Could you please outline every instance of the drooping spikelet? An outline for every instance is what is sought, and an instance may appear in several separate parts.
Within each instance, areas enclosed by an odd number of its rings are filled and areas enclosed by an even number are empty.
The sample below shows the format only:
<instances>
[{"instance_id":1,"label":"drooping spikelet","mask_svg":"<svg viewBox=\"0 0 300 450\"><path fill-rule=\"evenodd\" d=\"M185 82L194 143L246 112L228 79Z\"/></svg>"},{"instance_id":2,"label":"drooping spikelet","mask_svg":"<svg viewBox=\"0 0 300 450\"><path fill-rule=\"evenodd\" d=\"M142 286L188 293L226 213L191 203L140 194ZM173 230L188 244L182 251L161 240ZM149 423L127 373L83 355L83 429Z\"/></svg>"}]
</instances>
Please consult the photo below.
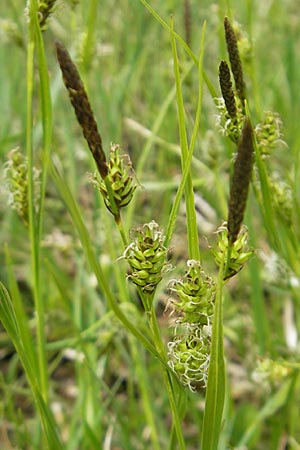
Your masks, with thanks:
<instances>
[{"instance_id":1,"label":"drooping spikelet","mask_svg":"<svg viewBox=\"0 0 300 450\"><path fill-rule=\"evenodd\" d=\"M229 243L233 244L237 237L242 223L246 205L253 164L253 132L250 120L246 117L237 151L237 156L234 165L233 173L230 190L229 207L227 226L228 228Z\"/></svg>"},{"instance_id":2,"label":"drooping spikelet","mask_svg":"<svg viewBox=\"0 0 300 450\"><path fill-rule=\"evenodd\" d=\"M244 106L244 102L246 98L246 89L244 79L242 66L240 57L237 43L237 39L233 28L228 18L229 17L225 17L224 22L225 36L230 63L232 72L235 82L237 93L243 108Z\"/></svg>"},{"instance_id":3,"label":"drooping spikelet","mask_svg":"<svg viewBox=\"0 0 300 450\"><path fill-rule=\"evenodd\" d=\"M64 45L60 42L56 42L56 48L57 56L63 76L64 82L69 94L70 99L76 114L78 121L81 126L85 139L86 139L95 161L100 175L103 179L107 176L108 168L106 163L106 159L102 144L102 140L98 130L97 124L89 102L87 94L77 69Z\"/></svg>"}]
</instances>

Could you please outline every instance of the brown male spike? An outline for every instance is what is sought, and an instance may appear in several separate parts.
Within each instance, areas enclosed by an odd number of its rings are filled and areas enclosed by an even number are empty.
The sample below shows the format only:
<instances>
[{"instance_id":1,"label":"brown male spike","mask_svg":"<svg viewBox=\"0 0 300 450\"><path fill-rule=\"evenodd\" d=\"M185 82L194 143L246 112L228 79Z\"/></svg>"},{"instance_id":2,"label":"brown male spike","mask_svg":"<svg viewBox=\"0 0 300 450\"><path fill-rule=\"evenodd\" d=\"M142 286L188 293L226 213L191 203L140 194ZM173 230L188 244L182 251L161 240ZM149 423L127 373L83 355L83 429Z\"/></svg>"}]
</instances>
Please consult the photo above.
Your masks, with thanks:
<instances>
[{"instance_id":1,"label":"brown male spike","mask_svg":"<svg viewBox=\"0 0 300 450\"><path fill-rule=\"evenodd\" d=\"M250 181L251 177L253 161L253 130L249 118L246 117L240 141L238 146L237 155L235 162L230 190L229 207L227 227L228 229L228 238L231 245L236 241L242 223L247 200Z\"/></svg>"},{"instance_id":2,"label":"brown male spike","mask_svg":"<svg viewBox=\"0 0 300 450\"><path fill-rule=\"evenodd\" d=\"M108 170L106 159L102 144L102 140L98 130L97 124L92 111L84 86L77 69L64 45L59 42L55 42L57 57L63 76L64 83L68 91L70 99L76 114L77 119L82 128L83 134L89 146L101 177L104 179L107 176Z\"/></svg>"},{"instance_id":3,"label":"brown male spike","mask_svg":"<svg viewBox=\"0 0 300 450\"><path fill-rule=\"evenodd\" d=\"M224 20L225 37L231 68L235 82L236 88L238 96L241 101L243 109L244 107L244 102L246 98L246 89L243 74L242 66L237 44L237 39L233 28L227 16Z\"/></svg>"},{"instance_id":4,"label":"brown male spike","mask_svg":"<svg viewBox=\"0 0 300 450\"><path fill-rule=\"evenodd\" d=\"M237 112L236 104L231 82L230 71L228 65L225 60L220 62L219 69L219 81L223 98L225 103L226 108L229 115L232 119L236 118Z\"/></svg>"}]
</instances>

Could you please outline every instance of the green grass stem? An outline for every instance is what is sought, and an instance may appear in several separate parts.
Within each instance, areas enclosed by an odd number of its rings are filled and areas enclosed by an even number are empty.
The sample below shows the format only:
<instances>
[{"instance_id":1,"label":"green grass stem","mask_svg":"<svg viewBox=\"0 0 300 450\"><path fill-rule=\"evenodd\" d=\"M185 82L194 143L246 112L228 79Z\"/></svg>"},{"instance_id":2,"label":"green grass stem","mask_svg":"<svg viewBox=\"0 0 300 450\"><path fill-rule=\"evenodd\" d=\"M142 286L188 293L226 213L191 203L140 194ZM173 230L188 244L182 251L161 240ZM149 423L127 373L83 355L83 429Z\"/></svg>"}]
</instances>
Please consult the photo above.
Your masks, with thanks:
<instances>
[{"instance_id":1,"label":"green grass stem","mask_svg":"<svg viewBox=\"0 0 300 450\"><path fill-rule=\"evenodd\" d=\"M38 24L36 24L37 18L37 5L36 1L29 2L29 15L30 19L28 33L27 58L27 107L26 140L26 150L28 161L28 193L29 223L29 232L31 247L31 259L32 269L33 291L34 300L36 312L37 332L37 350L39 366L39 378L42 396L47 404L48 399L48 383L47 362L45 348L44 310L40 281L40 240L38 219L35 212L34 181L33 169L34 167L33 142L32 138L33 126L33 102L34 80L34 65L35 43L35 30Z\"/></svg>"},{"instance_id":2,"label":"green grass stem","mask_svg":"<svg viewBox=\"0 0 300 450\"><path fill-rule=\"evenodd\" d=\"M210 361L207 386L206 391L204 416L203 420L202 431L201 448L207 450L217 450L222 424L222 418L225 396L225 367L224 354L223 331L222 293L223 292L224 262L219 268L214 315L212 329L212 335Z\"/></svg>"},{"instance_id":3,"label":"green grass stem","mask_svg":"<svg viewBox=\"0 0 300 450\"><path fill-rule=\"evenodd\" d=\"M177 215L182 197L186 184L187 179L190 175L190 169L194 150L201 117L202 101L203 92L202 69L203 60L204 52L204 42L206 26L206 23L204 23L202 30L200 45L199 65L198 69L199 79L199 83L198 100L195 121L190 145L188 151L184 166L183 174L181 182L177 191L175 199L173 203L165 238L165 246L168 247L173 233L174 228ZM200 254L195 253L200 260Z\"/></svg>"},{"instance_id":4,"label":"green grass stem","mask_svg":"<svg viewBox=\"0 0 300 450\"><path fill-rule=\"evenodd\" d=\"M185 121L185 116L182 92L178 58L177 53L175 37L173 30L173 21L171 27L171 37L175 79L176 83L177 99L178 117L180 141L182 155L181 159L182 171L184 171L189 152L189 149ZM188 245L188 253L190 259L200 260L199 242L195 208L193 187L191 174L188 173L185 188L185 197L186 207L187 223ZM200 115L199 102L198 103L198 117L200 120ZM201 101L201 95L199 95L199 101Z\"/></svg>"}]
</instances>

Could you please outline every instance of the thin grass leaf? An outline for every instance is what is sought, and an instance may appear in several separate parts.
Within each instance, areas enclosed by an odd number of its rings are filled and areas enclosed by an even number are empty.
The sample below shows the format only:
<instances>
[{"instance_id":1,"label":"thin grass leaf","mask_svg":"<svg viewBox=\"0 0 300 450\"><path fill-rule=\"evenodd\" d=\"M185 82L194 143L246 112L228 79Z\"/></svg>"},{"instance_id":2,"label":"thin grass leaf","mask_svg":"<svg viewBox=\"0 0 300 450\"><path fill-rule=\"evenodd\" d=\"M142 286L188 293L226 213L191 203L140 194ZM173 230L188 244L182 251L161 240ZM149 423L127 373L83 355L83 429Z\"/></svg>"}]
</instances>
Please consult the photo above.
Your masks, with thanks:
<instances>
[{"instance_id":1,"label":"thin grass leaf","mask_svg":"<svg viewBox=\"0 0 300 450\"><path fill-rule=\"evenodd\" d=\"M31 249L31 259L34 301L35 305L37 326L37 351L39 367L39 372L42 394L44 399L48 399L48 380L47 365L45 349L44 307L43 301L41 297L40 272L40 220L35 211L34 165L33 148L33 98L35 39L36 31L39 27L38 18L37 2L32 0L29 4L29 27L28 25L29 36L27 48L27 67L26 76L27 80L26 105L26 152L28 160L28 194L29 216L29 233Z\"/></svg>"},{"instance_id":2,"label":"thin grass leaf","mask_svg":"<svg viewBox=\"0 0 300 450\"><path fill-rule=\"evenodd\" d=\"M34 351L34 347L26 348L27 340L23 343L22 338L26 331L20 329L23 325L23 320L20 321L17 315L12 301L8 292L2 283L0 281L0 319L10 338L17 352L24 369L30 387L39 412L48 446L49 450L63 450L63 447L57 433L57 426L50 410L44 400L39 387L39 382L37 375L36 367L32 363L33 359L27 356Z\"/></svg>"},{"instance_id":3,"label":"thin grass leaf","mask_svg":"<svg viewBox=\"0 0 300 450\"><path fill-rule=\"evenodd\" d=\"M208 380L206 392L204 416L202 430L201 449L210 450L217 450L219 438L221 431L222 417L225 395L225 366L224 355L223 332L222 294L223 286L224 264L220 266L219 271L215 304L212 333L211 349L210 362L208 376Z\"/></svg>"},{"instance_id":4,"label":"thin grass leaf","mask_svg":"<svg viewBox=\"0 0 300 450\"><path fill-rule=\"evenodd\" d=\"M259 352L262 356L266 351L271 352L271 341L269 320L264 302L265 302L263 290L263 284L261 279L260 266L257 258L251 258L249 262L249 274L251 281L251 298L254 323L255 323L255 331L259 348ZM249 211L247 214L247 221L249 228L249 234L251 237L251 245L256 249L256 236L254 228L253 219Z\"/></svg>"},{"instance_id":5,"label":"thin grass leaf","mask_svg":"<svg viewBox=\"0 0 300 450\"><path fill-rule=\"evenodd\" d=\"M179 126L180 143L182 155L181 158L182 171L184 172L185 165L188 158L189 151L186 128L185 121L185 115L182 92L178 57L177 53L175 37L173 29L173 22L171 22L171 37L173 56L174 70L176 86L177 96L178 122ZM185 196L186 208L187 224L188 246L188 250L189 258L192 259L199 260L200 258L197 222L195 208L193 187L191 173L188 173L185 188Z\"/></svg>"},{"instance_id":6,"label":"thin grass leaf","mask_svg":"<svg viewBox=\"0 0 300 450\"><path fill-rule=\"evenodd\" d=\"M206 23L204 23L202 30L200 45L199 65L198 68L199 82L198 101L195 121L190 145L183 172L182 178L174 200L170 216L166 233L165 241L164 245L168 248L173 232L177 215L187 179L190 173L190 169L191 165L198 131L201 117L202 104L203 88L202 68L204 53L204 43L206 27Z\"/></svg>"},{"instance_id":7,"label":"thin grass leaf","mask_svg":"<svg viewBox=\"0 0 300 450\"><path fill-rule=\"evenodd\" d=\"M11 311L16 318L16 325L19 324L18 329L20 334L19 338L22 343L32 366L37 373L38 370L38 364L36 358L36 353L32 350L34 347L32 338L30 332L29 324L27 315L25 311L23 303L15 275L13 271L11 256L8 248L6 245L5 250L6 262L6 266L8 273L11 296L13 311Z\"/></svg>"}]
</instances>

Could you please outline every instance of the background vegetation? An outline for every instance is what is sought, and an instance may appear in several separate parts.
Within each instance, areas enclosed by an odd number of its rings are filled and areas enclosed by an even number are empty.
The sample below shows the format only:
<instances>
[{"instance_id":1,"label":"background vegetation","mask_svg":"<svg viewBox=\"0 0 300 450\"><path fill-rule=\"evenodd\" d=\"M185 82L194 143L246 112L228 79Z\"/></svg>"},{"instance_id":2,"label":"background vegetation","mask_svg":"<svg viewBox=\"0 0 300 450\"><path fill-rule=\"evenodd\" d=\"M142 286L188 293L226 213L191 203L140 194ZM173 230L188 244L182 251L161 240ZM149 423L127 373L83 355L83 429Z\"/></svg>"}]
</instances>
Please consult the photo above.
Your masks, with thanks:
<instances>
[{"instance_id":1,"label":"background vegetation","mask_svg":"<svg viewBox=\"0 0 300 450\"><path fill-rule=\"evenodd\" d=\"M1 160L0 215L0 278L13 298L22 339L13 341L14 322L10 334L0 326L0 449L43 449L52 441L51 449L62 448L69 450L177 448L172 434L170 409L159 362L129 334L108 305L94 273L99 262L112 294L122 305L122 310L137 328L145 330L145 319L135 287L126 282L127 263L118 259L124 251L120 236L97 191L90 182L88 173L94 171L94 164L69 102L55 56L54 40L62 41L76 60L87 89L107 153L111 142L120 144L124 152L129 154L140 185L131 204L123 213L125 229L154 220L166 230L172 205L181 176L177 107L170 35L139 0L104 0L58 1L43 34L44 54L37 35L32 38L36 45L33 73L30 79L30 32L22 0L1 3L0 32L0 156ZM267 180L264 191L258 181L256 166L245 219L256 255L224 290L224 325L227 380L224 421L219 448L258 449L300 449L299 416L299 282L300 270L299 185L300 105L299 72L300 62L298 1L284 0L260 2L158 0L148 2L168 24L173 13L175 29L198 56L203 22L207 21L203 68L219 98L218 66L221 59L227 59L222 20L226 15L239 24L241 51L248 91L249 108L254 126L264 120L264 111L277 112L282 121L284 143L277 140L270 155L263 160ZM208 88L204 86L202 113L191 167L195 198L202 263L210 274L218 273L208 245L216 240L214 232L227 216L229 178L235 146L219 132L216 123L217 109ZM39 170L48 166L47 151L62 177L50 170L39 186L45 193L41 222L33 226L28 216L23 222L9 203L8 179L10 151L17 147L28 157L33 147L32 164ZM170 246L170 261L175 268L159 285L155 300L160 329L166 345L173 333L172 318L166 308L170 294L167 289L168 279L183 275L188 252L185 211L182 204ZM190 140L196 114L199 79L197 68L179 42L178 47L187 131ZM186 449L199 449L206 390L190 393L186 388L186 412L182 424ZM40 380L45 402L53 413L51 417L41 400L31 372L36 356L47 372ZM80 232L80 223L85 224L97 261L93 267L88 243ZM33 89L32 126L28 107L31 84ZM38 345L45 333L46 347L41 350ZM35 204L29 204L29 213L35 214ZM48 75L51 104L47 95Z\"/></svg>"}]
</instances>

